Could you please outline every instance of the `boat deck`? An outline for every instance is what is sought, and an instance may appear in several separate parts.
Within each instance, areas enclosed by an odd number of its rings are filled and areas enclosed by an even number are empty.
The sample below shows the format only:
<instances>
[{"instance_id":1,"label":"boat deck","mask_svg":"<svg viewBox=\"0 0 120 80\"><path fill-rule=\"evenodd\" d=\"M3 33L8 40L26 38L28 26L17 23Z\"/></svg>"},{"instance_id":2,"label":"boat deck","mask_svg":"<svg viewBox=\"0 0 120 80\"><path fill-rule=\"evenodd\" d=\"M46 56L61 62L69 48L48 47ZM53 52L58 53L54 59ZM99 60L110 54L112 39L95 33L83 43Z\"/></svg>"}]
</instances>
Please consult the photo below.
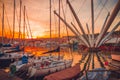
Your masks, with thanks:
<instances>
[{"instance_id":1,"label":"boat deck","mask_svg":"<svg viewBox=\"0 0 120 80\"><path fill-rule=\"evenodd\" d=\"M0 72L0 80L23 80L19 78L15 76L12 77L8 75L10 74L1 69Z\"/></svg>"}]
</instances>

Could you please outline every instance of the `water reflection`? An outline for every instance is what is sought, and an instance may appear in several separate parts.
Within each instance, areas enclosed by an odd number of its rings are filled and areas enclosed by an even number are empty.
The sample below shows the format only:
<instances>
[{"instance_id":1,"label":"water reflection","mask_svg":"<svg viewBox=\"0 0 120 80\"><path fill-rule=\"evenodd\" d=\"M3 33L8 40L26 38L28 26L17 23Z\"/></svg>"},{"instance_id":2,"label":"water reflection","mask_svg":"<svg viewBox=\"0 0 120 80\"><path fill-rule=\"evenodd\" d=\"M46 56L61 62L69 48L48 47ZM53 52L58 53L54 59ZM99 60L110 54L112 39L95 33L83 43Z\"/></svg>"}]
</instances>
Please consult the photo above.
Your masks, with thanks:
<instances>
[{"instance_id":1,"label":"water reflection","mask_svg":"<svg viewBox=\"0 0 120 80\"><path fill-rule=\"evenodd\" d=\"M83 55L84 56L86 54L94 54L94 60L93 57L91 57L91 62L90 60L89 66L87 65L89 68L89 70L92 70L93 62L94 61L94 68L101 68L101 66L100 62L97 57L96 54L97 53L90 53L81 51L76 49L76 50L71 49L66 47L62 47L60 51L60 55L65 57L63 58L66 59L72 59L73 57L73 62L72 66L79 62L80 62L80 61ZM38 56L49 56L49 53L45 54L41 54L43 53L49 50L50 50L50 48L42 47L38 48L33 48L35 49L31 48L33 49L27 48L26 49L27 52L28 50L37 57ZM98 52L98 56L103 56L106 58L106 61L110 61L112 59L107 58L111 55L108 53ZM80 66L82 70L84 66L86 61L87 61L87 57L84 61L83 60ZM104 64L105 61L104 60L102 57L100 57L101 62L102 62L106 69L109 69L109 67L105 65ZM51 54L54 55L58 56L59 54L59 52L56 52ZM54 48L53 48L51 49L56 49Z\"/></svg>"},{"instance_id":2,"label":"water reflection","mask_svg":"<svg viewBox=\"0 0 120 80\"><path fill-rule=\"evenodd\" d=\"M77 50L73 50L71 49L66 47L62 47L60 51L60 55L65 57L63 58L66 59L72 59L73 57L73 62L72 66L76 64L77 63L79 63L83 56L85 56L87 54L88 54L88 53L89 52L85 52L75 49ZM50 50L50 48L42 47L37 48L33 47L26 47L25 50L26 52L30 54L30 53L35 55L35 57L42 56L49 56L49 53L45 54L42 54L45 52ZM94 54L94 68L101 68L100 62L99 62L97 58L96 53L90 53L89 54L93 54ZM98 56L103 56L107 59L105 60L111 62L111 58L109 58L111 54L107 52L108 53L102 52L97 53L100 55ZM87 60L88 56L87 57L87 58L81 62L81 65L80 66L82 70L83 68L84 67ZM89 70L92 70L93 62L93 60L91 60L89 66L87 65L89 68ZM109 70L109 67L105 65L104 64L104 60L101 58L100 58L103 63L103 64L107 70L108 68ZM58 56L59 55L58 52L53 53L51 54L54 55ZM6 68L5 71L8 72L9 72L9 68ZM56 49L54 48L53 48L51 49ZM93 59L93 57L90 58Z\"/></svg>"}]
</instances>

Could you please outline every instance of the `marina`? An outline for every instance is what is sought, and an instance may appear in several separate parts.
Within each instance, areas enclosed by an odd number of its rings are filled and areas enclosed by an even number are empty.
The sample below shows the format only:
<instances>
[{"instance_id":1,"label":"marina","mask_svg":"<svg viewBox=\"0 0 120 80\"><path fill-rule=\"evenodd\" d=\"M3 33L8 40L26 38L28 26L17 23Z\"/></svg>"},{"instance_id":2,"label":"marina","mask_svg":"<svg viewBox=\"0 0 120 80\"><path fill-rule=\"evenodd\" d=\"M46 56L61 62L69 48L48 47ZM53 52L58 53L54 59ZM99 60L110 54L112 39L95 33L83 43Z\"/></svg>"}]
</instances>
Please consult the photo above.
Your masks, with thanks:
<instances>
[{"instance_id":1,"label":"marina","mask_svg":"<svg viewBox=\"0 0 120 80\"><path fill-rule=\"evenodd\" d=\"M36 1L30 0L1 0L0 3L0 43L0 80L119 80L120 78L120 20L120 0L80 0L82 1L76 0L43 0L45 1L37 0Z\"/></svg>"}]
</instances>

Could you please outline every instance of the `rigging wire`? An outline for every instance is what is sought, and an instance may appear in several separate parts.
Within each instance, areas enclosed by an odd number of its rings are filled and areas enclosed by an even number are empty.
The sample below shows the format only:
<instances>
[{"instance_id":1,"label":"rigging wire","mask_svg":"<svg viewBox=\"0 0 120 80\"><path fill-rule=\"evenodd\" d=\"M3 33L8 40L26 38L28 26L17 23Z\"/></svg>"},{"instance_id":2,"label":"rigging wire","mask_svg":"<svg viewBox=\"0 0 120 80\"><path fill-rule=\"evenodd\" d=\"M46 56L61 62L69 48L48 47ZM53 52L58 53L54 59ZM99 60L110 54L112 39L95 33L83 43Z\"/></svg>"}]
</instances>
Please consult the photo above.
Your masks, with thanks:
<instances>
[{"instance_id":1,"label":"rigging wire","mask_svg":"<svg viewBox=\"0 0 120 80\"><path fill-rule=\"evenodd\" d=\"M11 36L12 34L12 32L10 28L10 24L8 18L8 16L5 8L5 13L8 25L10 32Z\"/></svg>"},{"instance_id":2,"label":"rigging wire","mask_svg":"<svg viewBox=\"0 0 120 80\"><path fill-rule=\"evenodd\" d=\"M80 11L87 0L84 0L77 13L78 15Z\"/></svg>"},{"instance_id":3,"label":"rigging wire","mask_svg":"<svg viewBox=\"0 0 120 80\"><path fill-rule=\"evenodd\" d=\"M10 32L10 36L12 36L12 32L10 27L11 27L9 22L7 12L5 8L5 13L8 25ZM9 43L11 40L10 38L10 40Z\"/></svg>"},{"instance_id":4,"label":"rigging wire","mask_svg":"<svg viewBox=\"0 0 120 80\"><path fill-rule=\"evenodd\" d=\"M104 6L104 2L103 4L101 0L101 3L105 8L108 13L109 11L105 5ZM105 4L106 3L107 5L108 0L106 0Z\"/></svg>"},{"instance_id":5,"label":"rigging wire","mask_svg":"<svg viewBox=\"0 0 120 80\"><path fill-rule=\"evenodd\" d=\"M104 5L99 13L94 21L96 24L96 21L103 9L105 5L105 3L107 3L108 0L105 1ZM101 0L100 0L98 4L94 10L94 13L96 11L102 2ZM87 22L88 23L90 21L91 17L90 16ZM108 10L108 12L109 12L109 11ZM91 27L90 28L91 30Z\"/></svg>"},{"instance_id":6,"label":"rigging wire","mask_svg":"<svg viewBox=\"0 0 120 80\"><path fill-rule=\"evenodd\" d=\"M63 1L61 0L62 8L63 15L66 22L66 17L65 12L63 6ZM67 35L69 43L70 46L70 41L69 34L67 26L66 27ZM71 48L70 50L72 58L73 60L73 56ZM67 7L67 2L66 4L66 9Z\"/></svg>"},{"instance_id":7,"label":"rigging wire","mask_svg":"<svg viewBox=\"0 0 120 80\"><path fill-rule=\"evenodd\" d=\"M16 11L16 15L18 26L19 24L19 19L18 18L17 7L15 11ZM19 34L18 33L18 35L19 35Z\"/></svg>"},{"instance_id":8,"label":"rigging wire","mask_svg":"<svg viewBox=\"0 0 120 80\"><path fill-rule=\"evenodd\" d=\"M100 1L94 10L94 13L96 11L101 3L101 0ZM87 22L89 22L91 18L90 16Z\"/></svg>"},{"instance_id":9,"label":"rigging wire","mask_svg":"<svg viewBox=\"0 0 120 80\"><path fill-rule=\"evenodd\" d=\"M76 0L72 0L69 2L74 2Z\"/></svg>"},{"instance_id":10,"label":"rigging wire","mask_svg":"<svg viewBox=\"0 0 120 80\"><path fill-rule=\"evenodd\" d=\"M4 29L4 31L6 37L7 33ZM1 19L2 19L2 14L0 14ZM5 13L5 9L4 7L4 11ZM3 3L3 2L2 1L2 3ZM2 21L3 20L1 20L1 21ZM4 37L4 36L3 35L3 37Z\"/></svg>"},{"instance_id":11,"label":"rigging wire","mask_svg":"<svg viewBox=\"0 0 120 80\"><path fill-rule=\"evenodd\" d=\"M101 2L103 6L100 10L97 16L96 15L95 24L98 19L105 6L106 3L107 5L108 0L106 0L104 4L103 4L101 0ZM107 12L109 12L108 9Z\"/></svg>"},{"instance_id":12,"label":"rigging wire","mask_svg":"<svg viewBox=\"0 0 120 80\"><path fill-rule=\"evenodd\" d=\"M29 31L30 29L30 34L31 38L33 38L30 26L29 20L27 12L27 8L25 13L27 14L25 14L27 18L27 22L25 21L26 26L28 23ZM24 11L22 6L23 6L22 4L21 8L24 15ZM28 32L27 34L29 34Z\"/></svg>"},{"instance_id":13,"label":"rigging wire","mask_svg":"<svg viewBox=\"0 0 120 80\"><path fill-rule=\"evenodd\" d=\"M17 7L16 9L15 12L16 10L17 22L19 22L17 10Z\"/></svg>"},{"instance_id":14,"label":"rigging wire","mask_svg":"<svg viewBox=\"0 0 120 80\"><path fill-rule=\"evenodd\" d=\"M57 30L57 26L56 28L57 22L57 20L54 13L54 20L55 28L55 37L57 37L57 35L56 34L58 33ZM53 0L53 3L54 7L53 5L54 10L56 10L55 5L55 0Z\"/></svg>"},{"instance_id":15,"label":"rigging wire","mask_svg":"<svg viewBox=\"0 0 120 80\"><path fill-rule=\"evenodd\" d=\"M25 22L25 27L27 32L27 36L29 39L29 35L27 25L26 20Z\"/></svg>"},{"instance_id":16,"label":"rigging wire","mask_svg":"<svg viewBox=\"0 0 120 80\"><path fill-rule=\"evenodd\" d=\"M64 6L63 1L61 1L62 11L63 13L64 11L63 16L66 16L64 14L65 12L63 6ZM65 34L66 26L65 28L63 24L63 31L62 29L63 33L62 32L63 36ZM65 20L65 17L64 18Z\"/></svg>"},{"instance_id":17,"label":"rigging wire","mask_svg":"<svg viewBox=\"0 0 120 80\"><path fill-rule=\"evenodd\" d=\"M33 37L32 34L30 26L29 19L27 12L27 8L26 10L26 14L28 26L29 27L31 39Z\"/></svg>"}]
</instances>

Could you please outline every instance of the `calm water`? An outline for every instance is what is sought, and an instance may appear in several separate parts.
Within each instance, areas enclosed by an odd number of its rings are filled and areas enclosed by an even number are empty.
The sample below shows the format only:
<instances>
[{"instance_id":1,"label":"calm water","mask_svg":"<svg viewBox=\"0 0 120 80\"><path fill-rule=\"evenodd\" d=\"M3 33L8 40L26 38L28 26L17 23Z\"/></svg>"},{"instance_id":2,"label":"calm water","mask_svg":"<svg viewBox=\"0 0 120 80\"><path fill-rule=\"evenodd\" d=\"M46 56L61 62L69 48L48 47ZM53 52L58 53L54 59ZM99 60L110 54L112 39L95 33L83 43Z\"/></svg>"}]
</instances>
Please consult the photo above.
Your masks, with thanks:
<instances>
[{"instance_id":1,"label":"calm water","mask_svg":"<svg viewBox=\"0 0 120 80\"><path fill-rule=\"evenodd\" d=\"M74 66L77 62L78 64L81 59L83 55L87 54L87 52L83 52L79 50L76 50L74 51L68 48L64 47L65 48L61 48L60 53L61 56L64 56L64 59L72 59L73 57L73 61L72 66ZM42 47L37 48L35 47L27 47L26 46L25 51L30 54L34 54L36 56L34 57L43 56L49 56L49 53L45 54L42 54L45 52L50 50L50 48ZM100 62L99 61L96 55L94 54L94 68L101 68ZM108 53L102 52L102 55L107 59L105 60L110 61L112 60L107 57L110 57L110 53L106 52ZM84 61L83 60L80 66L80 67L82 70L87 60L88 56L87 57ZM89 66L89 70L92 70L92 59L89 65L91 66ZM52 53L52 55L57 55L58 57L59 53L60 52L54 52L56 53ZM9 68L5 69L6 72L10 71L9 70ZM105 67L105 68L109 69L109 67L104 65ZM104 60L101 58L100 58L103 63L104 63ZM100 51L99 53L101 54ZM89 53L92 54L93 54L93 53ZM55 49L54 47L53 49Z\"/></svg>"},{"instance_id":2,"label":"calm water","mask_svg":"<svg viewBox=\"0 0 120 80\"><path fill-rule=\"evenodd\" d=\"M61 47L60 54L60 55L64 56L65 59L72 59L73 57L73 62L72 66L79 62L81 60L82 56L86 54L88 52L83 52L79 50L74 50L74 51L66 47L62 48ZM39 56L49 56L49 53L45 54L41 54L43 53L50 50L50 48L40 47L42 48L28 48L30 47L26 48L26 51L31 53L35 55L36 57ZM99 61L97 57L94 53L90 53L90 54L94 54L94 64L95 68L100 68L101 66ZM101 55L105 57L107 61L108 61L112 60L107 57L110 57L110 53L106 52L108 53L103 52L99 52ZM83 68L85 63L87 59L85 59L81 64L80 66L82 70L82 68ZM90 63L89 66L90 64L89 68L91 71L92 67L92 59ZM52 53L52 55L59 55L59 52L55 52L57 53ZM103 63L104 63L104 60L101 58L100 58ZM109 67L104 65L108 70L109 68ZM53 49L55 49L54 47Z\"/></svg>"}]
</instances>

